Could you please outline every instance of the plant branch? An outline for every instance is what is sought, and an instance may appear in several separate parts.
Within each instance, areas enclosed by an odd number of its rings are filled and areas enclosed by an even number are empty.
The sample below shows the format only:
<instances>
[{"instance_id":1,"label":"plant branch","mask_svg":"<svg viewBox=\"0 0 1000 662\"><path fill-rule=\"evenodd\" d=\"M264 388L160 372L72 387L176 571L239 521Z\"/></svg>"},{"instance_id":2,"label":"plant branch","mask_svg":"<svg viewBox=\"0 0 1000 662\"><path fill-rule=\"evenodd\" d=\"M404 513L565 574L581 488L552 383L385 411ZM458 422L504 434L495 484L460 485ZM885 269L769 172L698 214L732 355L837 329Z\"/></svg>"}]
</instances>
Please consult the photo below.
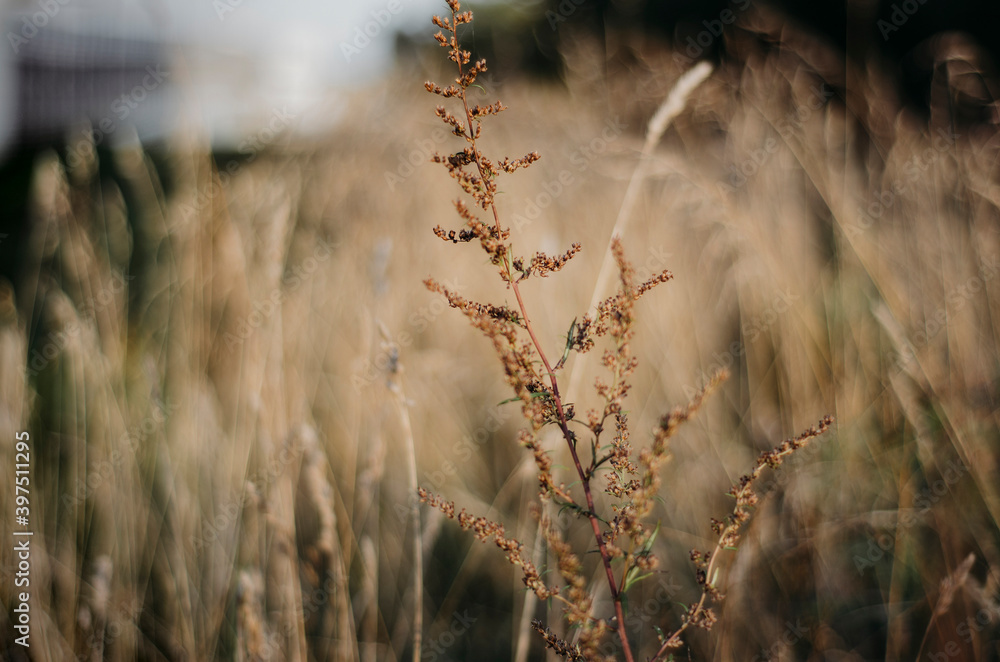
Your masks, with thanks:
<instances>
[{"instance_id":1,"label":"plant branch","mask_svg":"<svg viewBox=\"0 0 1000 662\"><path fill-rule=\"evenodd\" d=\"M561 399L557 377L535 333L516 279L511 272L511 258L502 261L505 279L515 295L525 328L545 368L552 390L552 396L561 432L571 454L575 469L581 481L587 505L587 516L596 540L612 598L614 602L618 634L623 647L626 662L634 662L633 656L627 634L621 597L611 564L611 559L606 547L599 520L595 514L595 505L590 484L590 475L584 470L577 451L573 433L569 429ZM467 139L471 142L477 169L485 186L488 179L480 160L476 140L476 132L473 127L474 120L469 108L464 86L460 94L468 124ZM489 204L494 220L494 226L498 236L502 236L499 213L491 195ZM461 61L458 61L459 79L463 77ZM457 26L455 22L455 14L453 10L453 25Z\"/></svg>"}]
</instances>

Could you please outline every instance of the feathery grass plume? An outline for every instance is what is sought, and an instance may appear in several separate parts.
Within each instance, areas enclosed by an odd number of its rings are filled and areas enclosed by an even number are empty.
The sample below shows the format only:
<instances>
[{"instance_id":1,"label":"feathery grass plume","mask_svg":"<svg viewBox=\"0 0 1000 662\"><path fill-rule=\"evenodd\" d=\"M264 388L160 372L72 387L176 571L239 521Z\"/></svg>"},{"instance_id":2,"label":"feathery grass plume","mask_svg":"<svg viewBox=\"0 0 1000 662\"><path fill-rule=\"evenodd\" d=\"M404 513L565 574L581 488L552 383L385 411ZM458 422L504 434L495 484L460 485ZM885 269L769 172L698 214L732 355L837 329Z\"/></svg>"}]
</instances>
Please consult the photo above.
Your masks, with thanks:
<instances>
[{"instance_id":1,"label":"feathery grass plume","mask_svg":"<svg viewBox=\"0 0 1000 662\"><path fill-rule=\"evenodd\" d=\"M435 38L459 69L453 83L443 86L427 81L426 91L462 103L458 116L439 104L435 113L465 145L453 154L433 154L432 161L443 165L474 204L492 217L492 223L481 222L462 198L453 204L465 227L459 230L432 229L437 238L457 244L477 240L517 302L517 309L469 300L430 278L424 284L461 312L491 341L529 427L520 432L519 443L533 455L538 471L539 496L589 522L615 612L612 616L598 616L582 559L546 516L541 516L541 528L565 587L550 586L541 580L542 572L524 553L524 544L506 536L503 524L473 515L423 488L417 490L420 500L444 513L483 542L494 541L510 563L522 569L524 584L542 599L561 601L566 623L573 633L572 642L539 623L532 623L549 648L569 660L604 660L601 644L606 634L615 630L626 662L635 660L626 625L624 594L637 582L650 575L659 563L652 551L656 533L645 524L660 487L660 470L668 456L668 440L700 407L705 397L720 386L726 375L720 371L690 403L663 418L650 446L633 459L624 404L638 362L632 351L636 300L673 276L665 269L638 283L634 266L626 259L620 236L612 238L611 251L619 273L619 290L570 326L560 360L553 366L531 322L519 287L533 275L544 277L563 268L582 248L578 242L555 258L537 251L529 260L515 252L510 230L502 225L496 199L498 177L529 166L540 158L536 151L518 159L489 159L478 148L484 119L506 109L500 100L489 106L470 105L466 91L486 69L485 59L472 63L472 54L459 46L458 26L472 22L472 12L462 12L458 0L448 0L451 17L434 17ZM692 624L709 629L716 619L707 601L721 599L714 574L719 550L734 547L756 497L750 485L764 467L779 465L783 457L829 427L827 421L761 457L756 468L733 492L738 504L727 522L713 524L720 541L712 554L692 554L702 594L674 633L661 639L656 658L681 645L681 634ZM605 336L610 345L601 358L611 378L596 380L594 387L604 406L587 412L585 421L576 420L573 405L564 405L558 375L571 352L588 352ZM568 487L553 476L553 464L538 435L545 425L556 425L572 459L577 487ZM611 467L604 492L618 500L611 520L599 513L592 482L605 463ZM569 424L584 426L590 453L589 462L580 456L581 437ZM614 437L607 445L601 441L610 420L614 420Z\"/></svg>"}]
</instances>

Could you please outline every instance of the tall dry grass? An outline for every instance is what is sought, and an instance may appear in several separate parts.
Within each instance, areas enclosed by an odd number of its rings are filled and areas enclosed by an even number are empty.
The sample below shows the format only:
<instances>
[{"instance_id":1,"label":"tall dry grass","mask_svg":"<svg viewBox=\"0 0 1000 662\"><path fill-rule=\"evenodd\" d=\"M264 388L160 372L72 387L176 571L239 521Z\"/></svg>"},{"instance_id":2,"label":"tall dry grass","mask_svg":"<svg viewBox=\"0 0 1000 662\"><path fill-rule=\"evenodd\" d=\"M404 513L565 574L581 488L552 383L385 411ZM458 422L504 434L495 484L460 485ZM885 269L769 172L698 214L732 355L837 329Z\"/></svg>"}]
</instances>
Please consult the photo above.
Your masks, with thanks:
<instances>
[{"instance_id":1,"label":"tall dry grass","mask_svg":"<svg viewBox=\"0 0 1000 662\"><path fill-rule=\"evenodd\" d=\"M431 273L473 297L502 301L506 293L479 279L482 258L435 241L428 229L451 216L449 183L430 165L403 166L438 134L417 75L409 72L355 96L345 124L317 143L286 142L244 164L223 184L207 152L184 136L151 155L139 149L102 152L74 169L47 153L36 161L24 268L0 293L0 455L11 468L15 431L32 434L32 659L401 659L412 655L414 614L423 610L423 659L505 659L515 653L520 630L519 578L484 549L423 511L420 532L412 529L408 443L416 445L416 477L531 541L535 529L526 510L535 488L513 440L516 421L488 347L420 284ZM676 280L644 299L636 339L634 430L651 429L664 409L686 400L715 367L729 367L734 376L675 442L656 516L663 521L657 549L670 571L640 584L628 617L639 646L656 638L651 625L678 622L678 606L697 594L686 551L709 544L705 522L729 509L724 490L761 450L830 411L839 429L773 479L744 546L731 562L720 630L687 641L692 659L964 659L995 660L998 652L998 287L1000 193L995 125L954 126L946 101L955 81L940 73L929 120L901 107L875 71L846 70L818 44L755 18L732 44L737 59L713 72L650 155L623 242L640 270L672 269ZM593 68L580 51L564 88L516 80L497 81L509 110L486 141L504 149L542 152L529 177L510 178L498 200L524 242L550 252L579 240L585 248L560 278L558 297L525 292L539 335L556 344L568 320L588 306L614 221L640 157L647 121L683 69L668 52L634 44L627 56ZM414 534L423 553L424 591L413 592ZM2 645L10 659L24 659L4 624ZM0 603L13 605L13 583L3 574ZM587 388L578 388L567 400L588 407ZM0 567L13 568L11 545L3 544ZM0 508L11 513L13 492L4 488ZM12 521L4 514L0 534L9 542ZM588 366L579 384L591 383L599 366ZM528 643L524 654L542 658L539 642ZM760 33L784 40L765 48Z\"/></svg>"}]
</instances>

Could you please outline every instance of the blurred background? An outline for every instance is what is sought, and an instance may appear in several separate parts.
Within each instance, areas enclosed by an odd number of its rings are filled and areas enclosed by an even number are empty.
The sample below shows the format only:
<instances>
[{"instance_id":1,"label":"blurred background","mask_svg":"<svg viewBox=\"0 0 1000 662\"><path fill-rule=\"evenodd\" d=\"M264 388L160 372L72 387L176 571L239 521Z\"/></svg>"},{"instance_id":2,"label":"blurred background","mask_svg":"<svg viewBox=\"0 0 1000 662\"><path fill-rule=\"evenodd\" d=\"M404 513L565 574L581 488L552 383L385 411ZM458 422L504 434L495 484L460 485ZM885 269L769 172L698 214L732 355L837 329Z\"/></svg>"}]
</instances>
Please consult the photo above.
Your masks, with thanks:
<instances>
[{"instance_id":1,"label":"blurred background","mask_svg":"<svg viewBox=\"0 0 1000 662\"><path fill-rule=\"evenodd\" d=\"M461 192L430 156L462 147L438 122L424 80L446 84L454 75L430 35L444 1L6 0L0 10L0 465L13 476L16 432L31 435L31 648L17 646L13 481L0 481L0 658L15 660L540 660L552 655L526 624L539 616L569 640L556 607L528 600L517 570L434 511L413 508L416 483L504 524L544 568L548 558L531 515L537 484L532 463L516 443L519 418L489 343L421 284L429 275L479 302L512 303L477 246L440 242L429 230L460 226L451 202ZM688 634L677 660L1000 660L1000 431L1000 204L996 3L932 0L797 3L773 1L540 0L477 3L462 44L490 64L469 97L478 104L502 101L510 109L484 123L483 150L493 158L541 153L533 168L502 179L498 205L518 254L561 253L578 240L584 249L559 275L525 282L526 305L551 356L562 352L566 331L604 291L599 276L616 225L641 278L669 268L676 276L638 303L637 370L628 412L635 447L643 447L660 416L689 399L717 368L731 371L728 382L674 440L657 509L659 570L629 592L628 628L645 660L699 594L687 552L714 546L709 521L733 507L725 493L761 452L832 413L838 426L762 479L763 498L739 551L726 560L717 628ZM662 136L647 141L648 124L684 72L705 59L713 72L687 96ZM562 381L578 413L595 406L599 360L571 356ZM612 614L593 554L583 554L600 617ZM587 528L565 517L566 537L587 551Z\"/></svg>"}]
</instances>

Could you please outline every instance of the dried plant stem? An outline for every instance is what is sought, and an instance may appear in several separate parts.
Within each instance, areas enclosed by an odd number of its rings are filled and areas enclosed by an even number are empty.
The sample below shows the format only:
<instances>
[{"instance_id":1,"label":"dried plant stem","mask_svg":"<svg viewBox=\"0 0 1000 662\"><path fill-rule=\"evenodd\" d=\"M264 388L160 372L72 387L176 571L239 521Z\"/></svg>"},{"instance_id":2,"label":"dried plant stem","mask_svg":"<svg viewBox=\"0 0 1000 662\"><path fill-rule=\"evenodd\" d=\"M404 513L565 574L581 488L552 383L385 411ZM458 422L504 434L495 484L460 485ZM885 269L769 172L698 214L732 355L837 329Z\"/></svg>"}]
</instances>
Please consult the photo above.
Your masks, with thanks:
<instances>
[{"instance_id":1,"label":"dried plant stem","mask_svg":"<svg viewBox=\"0 0 1000 662\"><path fill-rule=\"evenodd\" d=\"M642 184L645 179L652 151L660 141L673 119L683 111L688 97L713 72L713 67L708 61L701 61L680 77L647 125L647 133L638 163L631 177L614 225L609 237L622 236L630 219ZM590 310L597 305L613 276L615 264L609 242L593 291ZM578 384L571 379L570 390ZM575 371L571 376L582 374Z\"/></svg>"},{"instance_id":2,"label":"dried plant stem","mask_svg":"<svg viewBox=\"0 0 1000 662\"><path fill-rule=\"evenodd\" d=\"M403 431L409 493L416 495L418 488L414 438L406 397L401 382L403 367L396 359L399 350L389 343L388 348L393 359L389 369L388 386L394 397ZM414 498L411 505L412 531L413 579L412 589L413 593L413 662L420 662L421 656L423 617L423 547L421 537L421 528L419 502ZM386 328L380 324L380 331L384 342L390 338Z\"/></svg>"},{"instance_id":3,"label":"dried plant stem","mask_svg":"<svg viewBox=\"0 0 1000 662\"><path fill-rule=\"evenodd\" d=\"M674 118L682 112L689 96L713 71L712 65L706 61L701 61L681 76L648 123L647 133L639 160L631 177L611 233L612 238L623 234L632 214L641 184L645 180L650 156ZM602 299L612 276L615 263L609 242L593 291L588 310L594 310ZM529 637L530 623L536 597L534 593L529 592L525 595L518 635L518 651L515 662L523 662L527 655L527 647L519 645ZM572 392L578 389L587 355L581 355L570 370L568 391ZM536 535L541 539L543 534L540 522Z\"/></svg>"},{"instance_id":4,"label":"dried plant stem","mask_svg":"<svg viewBox=\"0 0 1000 662\"><path fill-rule=\"evenodd\" d=\"M448 231L435 226L434 235L455 244L478 239L508 289L513 291L517 307L470 301L429 278L426 287L442 295L492 341L531 429L521 431L519 443L531 452L538 469L539 492L543 502L552 501L589 521L615 610L613 619L594 616L594 591L588 591L583 562L545 513L540 516L540 530L564 586L549 587L542 581L537 565L523 557L524 544L505 535L503 524L473 515L421 487L417 491L421 501L439 509L482 542L493 541L513 565L522 567L524 584L540 599L563 602L566 624L579 627L572 644L536 620L530 625L555 653L574 662L602 658L598 645L609 631L615 630L626 662L635 662L625 622L624 595L631 585L650 575L659 562L651 550L657 533L645 525L661 483L659 472L668 455L668 440L724 378L719 375L687 405L662 418L650 448L633 457L623 403L631 387L629 380L638 362L631 349L635 302L652 288L673 278L667 269L638 284L632 264L627 260L618 234L631 214L650 154L672 119L683 109L687 96L712 71L710 65L698 65L685 74L651 120L644 149L619 214L609 250L620 272L621 286L617 293L597 303L604 279L599 277L593 310L571 324L559 363L550 362L531 320L519 284L532 275L543 277L560 270L582 248L576 242L561 256L536 252L530 261L514 253L509 229L502 227L496 202L496 176L529 166L540 157L536 151L518 159L491 160L480 152L477 142L481 132L481 118L506 110L502 103L470 108L466 92L487 65L482 59L469 66L472 54L459 46L457 27L472 21L472 12L459 13L459 0L448 0L451 18L433 17L438 45L449 48L448 59L457 64L458 78L445 88L427 80L423 86L429 93L461 99L463 111L457 118L442 105L436 107L437 116L468 144L462 150L446 155L435 153L432 160L443 165L480 209L492 214L492 223L481 223L461 198L453 203L468 229ZM820 432L814 428L759 457L757 468L730 491L738 503L726 522L712 521L720 540L712 553L690 552L702 590L701 600L689 608L679 630L664 641L660 654L681 645L680 635L692 624L709 630L717 618L709 604L723 598L715 586L717 555L725 548L735 547L740 531L757 499L750 486L764 466L776 467L784 456ZM614 342L603 353L602 364L611 371L610 383L598 377L594 387L604 401L603 409L586 412L592 456L586 466L580 459L577 436L568 425L577 421L573 406L564 406L557 373L573 350L583 354L594 348L596 338L605 336ZM582 504L576 490L554 480L547 442L537 435L549 424L556 424L567 447L584 497ZM605 492L619 501L609 522L600 517L596 510L592 478L607 463ZM604 447L599 441L611 418L614 422L614 439ZM621 579L616 579L611 560L622 558ZM527 602L522 618L529 618L533 602ZM522 639L516 648L521 658L526 650Z\"/></svg>"},{"instance_id":5,"label":"dried plant stem","mask_svg":"<svg viewBox=\"0 0 1000 662\"><path fill-rule=\"evenodd\" d=\"M516 298L524 327L545 368L552 390L553 407L557 414L560 431L569 448L575 469L580 479L587 506L587 516L596 540L615 607L618 634L623 647L626 662L635 662L628 640L622 603L617 583L611 565L611 559L606 547L599 520L597 516L590 484L590 476L584 469L577 452L574 436L569 429L562 402L557 378L550 362L534 330L517 282L511 271L511 264L509 260L505 260L503 265L506 279ZM494 221L494 227L499 237L503 234L498 211L495 204L491 199L490 206ZM473 118L468 105L466 94L462 92L461 97L469 128L473 127ZM478 172L484 180L488 180L488 173L484 172L482 165L477 158L476 163ZM470 131L472 148L475 153L477 149L474 132ZM459 64L459 78L463 75L461 62Z\"/></svg>"}]
</instances>

